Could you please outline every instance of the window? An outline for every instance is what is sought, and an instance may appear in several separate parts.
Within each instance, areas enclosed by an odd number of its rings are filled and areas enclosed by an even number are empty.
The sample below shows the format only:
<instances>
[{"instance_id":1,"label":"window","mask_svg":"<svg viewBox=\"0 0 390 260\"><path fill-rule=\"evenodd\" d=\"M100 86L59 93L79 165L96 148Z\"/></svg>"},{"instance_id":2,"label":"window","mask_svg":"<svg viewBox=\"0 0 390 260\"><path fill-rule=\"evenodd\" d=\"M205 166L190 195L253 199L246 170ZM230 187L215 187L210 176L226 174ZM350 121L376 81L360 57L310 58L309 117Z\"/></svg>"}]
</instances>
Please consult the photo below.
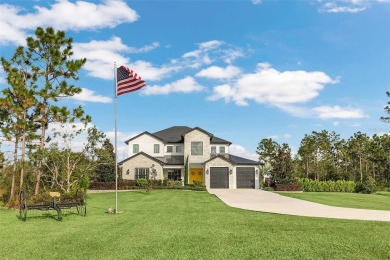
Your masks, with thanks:
<instances>
[{"instance_id":1,"label":"window","mask_svg":"<svg viewBox=\"0 0 390 260\"><path fill-rule=\"evenodd\" d=\"M181 181L181 169L168 169L168 179L170 180L177 181Z\"/></svg>"},{"instance_id":2,"label":"window","mask_svg":"<svg viewBox=\"0 0 390 260\"><path fill-rule=\"evenodd\" d=\"M219 148L219 152L220 154L224 154L225 152L225 147L224 146L220 146Z\"/></svg>"},{"instance_id":3,"label":"window","mask_svg":"<svg viewBox=\"0 0 390 260\"><path fill-rule=\"evenodd\" d=\"M211 146L211 154L216 154L216 146Z\"/></svg>"},{"instance_id":4,"label":"window","mask_svg":"<svg viewBox=\"0 0 390 260\"><path fill-rule=\"evenodd\" d=\"M158 144L154 144L154 153L160 153L160 145Z\"/></svg>"},{"instance_id":5,"label":"window","mask_svg":"<svg viewBox=\"0 0 390 260\"><path fill-rule=\"evenodd\" d=\"M176 153L182 153L182 146L176 146Z\"/></svg>"},{"instance_id":6,"label":"window","mask_svg":"<svg viewBox=\"0 0 390 260\"><path fill-rule=\"evenodd\" d=\"M203 142L191 142L191 155L203 155Z\"/></svg>"},{"instance_id":7,"label":"window","mask_svg":"<svg viewBox=\"0 0 390 260\"><path fill-rule=\"evenodd\" d=\"M148 179L149 177L149 168L135 168L135 179L139 179L143 178L144 179Z\"/></svg>"},{"instance_id":8,"label":"window","mask_svg":"<svg viewBox=\"0 0 390 260\"><path fill-rule=\"evenodd\" d=\"M139 153L139 144L133 144L133 153Z\"/></svg>"},{"instance_id":9,"label":"window","mask_svg":"<svg viewBox=\"0 0 390 260\"><path fill-rule=\"evenodd\" d=\"M172 153L173 151L173 146L167 146L167 151L168 153Z\"/></svg>"}]
</instances>

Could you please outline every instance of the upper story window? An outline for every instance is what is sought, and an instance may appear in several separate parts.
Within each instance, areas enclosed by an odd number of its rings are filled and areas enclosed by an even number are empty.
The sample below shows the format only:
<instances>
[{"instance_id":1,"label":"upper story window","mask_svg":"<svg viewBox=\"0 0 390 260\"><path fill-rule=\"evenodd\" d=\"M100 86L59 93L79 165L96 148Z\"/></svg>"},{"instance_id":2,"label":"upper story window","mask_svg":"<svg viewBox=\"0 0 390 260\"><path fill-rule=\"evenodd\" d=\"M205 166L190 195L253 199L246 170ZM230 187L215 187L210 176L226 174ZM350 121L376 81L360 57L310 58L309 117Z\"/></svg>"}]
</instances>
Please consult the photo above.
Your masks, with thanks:
<instances>
[{"instance_id":1,"label":"upper story window","mask_svg":"<svg viewBox=\"0 0 390 260\"><path fill-rule=\"evenodd\" d=\"M191 142L191 155L203 155L203 142Z\"/></svg>"},{"instance_id":2,"label":"upper story window","mask_svg":"<svg viewBox=\"0 0 390 260\"><path fill-rule=\"evenodd\" d=\"M173 146L167 146L167 153L172 153L173 151Z\"/></svg>"},{"instance_id":3,"label":"upper story window","mask_svg":"<svg viewBox=\"0 0 390 260\"><path fill-rule=\"evenodd\" d=\"M154 153L160 153L160 145L158 144L154 144Z\"/></svg>"},{"instance_id":4,"label":"upper story window","mask_svg":"<svg viewBox=\"0 0 390 260\"><path fill-rule=\"evenodd\" d=\"M219 152L220 154L224 154L225 152L225 147L224 146L220 146L219 148Z\"/></svg>"},{"instance_id":5,"label":"upper story window","mask_svg":"<svg viewBox=\"0 0 390 260\"><path fill-rule=\"evenodd\" d=\"M176 146L176 153L182 153L182 146Z\"/></svg>"},{"instance_id":6,"label":"upper story window","mask_svg":"<svg viewBox=\"0 0 390 260\"><path fill-rule=\"evenodd\" d=\"M139 153L139 144L133 144L133 153Z\"/></svg>"},{"instance_id":7,"label":"upper story window","mask_svg":"<svg viewBox=\"0 0 390 260\"><path fill-rule=\"evenodd\" d=\"M216 154L216 146L211 146L211 154Z\"/></svg>"}]
</instances>

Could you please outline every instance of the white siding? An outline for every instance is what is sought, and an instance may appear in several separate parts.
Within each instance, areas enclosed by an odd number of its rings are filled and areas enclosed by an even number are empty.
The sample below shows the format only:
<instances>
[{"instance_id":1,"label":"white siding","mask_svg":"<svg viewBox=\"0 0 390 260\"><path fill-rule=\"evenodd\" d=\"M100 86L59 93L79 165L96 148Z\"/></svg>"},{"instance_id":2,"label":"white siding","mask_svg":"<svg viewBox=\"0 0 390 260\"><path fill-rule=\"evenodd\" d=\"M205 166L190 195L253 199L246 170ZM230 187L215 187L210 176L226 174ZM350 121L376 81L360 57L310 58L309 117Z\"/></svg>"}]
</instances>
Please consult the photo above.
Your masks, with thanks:
<instances>
[{"instance_id":1,"label":"white siding","mask_svg":"<svg viewBox=\"0 0 390 260\"><path fill-rule=\"evenodd\" d=\"M220 147L225 147L225 153L223 154L229 154L229 145L221 144L210 144L210 149L209 153L211 153L211 147L216 147L216 153L214 154L220 154Z\"/></svg>"},{"instance_id":2,"label":"white siding","mask_svg":"<svg viewBox=\"0 0 390 260\"><path fill-rule=\"evenodd\" d=\"M179 144L175 143L176 144L166 144L163 149L164 155L183 155L184 153L184 145L183 143ZM172 148L173 146L172 153L168 153L167 150L167 146L172 146ZM181 152L176 152L176 146L180 146L181 148Z\"/></svg>"},{"instance_id":3,"label":"white siding","mask_svg":"<svg viewBox=\"0 0 390 260\"><path fill-rule=\"evenodd\" d=\"M164 156L164 143L157 139L147 134L144 134L132 140L128 143L128 157L130 157L134 155L133 150L133 144L138 144L139 146L139 152L143 152L150 155L154 157L160 157ZM160 146L160 152L158 153L154 153L154 144L159 144Z\"/></svg>"}]
</instances>

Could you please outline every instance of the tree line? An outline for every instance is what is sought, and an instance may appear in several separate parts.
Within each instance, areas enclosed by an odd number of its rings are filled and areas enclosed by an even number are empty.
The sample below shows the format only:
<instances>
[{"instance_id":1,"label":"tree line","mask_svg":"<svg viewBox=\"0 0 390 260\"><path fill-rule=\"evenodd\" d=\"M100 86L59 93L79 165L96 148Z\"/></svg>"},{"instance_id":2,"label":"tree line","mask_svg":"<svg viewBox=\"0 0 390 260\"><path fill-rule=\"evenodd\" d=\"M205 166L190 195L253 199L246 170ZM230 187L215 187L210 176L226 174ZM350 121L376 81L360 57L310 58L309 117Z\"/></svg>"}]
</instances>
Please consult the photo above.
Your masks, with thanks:
<instances>
[{"instance_id":1,"label":"tree line","mask_svg":"<svg viewBox=\"0 0 390 260\"><path fill-rule=\"evenodd\" d=\"M291 181L295 178L306 178L319 181L340 180L363 182L371 179L376 182L381 183L389 183L390 177L390 135L386 134L369 136L365 133L357 132L352 136L347 139L342 139L338 133L323 130L318 132L314 131L310 134L306 134L301 141L297 154L292 156L291 149L287 143L280 144L270 138L263 139L258 143L257 151L260 160L265 161L264 173L270 175L275 181Z\"/></svg>"},{"instance_id":2,"label":"tree line","mask_svg":"<svg viewBox=\"0 0 390 260\"><path fill-rule=\"evenodd\" d=\"M1 56L1 64L6 76L8 87L1 90L0 99L0 123L1 135L0 144L3 148L5 143L12 143L12 151L0 150L0 197L12 204L19 189L26 189L37 195L43 190L58 190L64 192L69 192L75 189L85 187L91 177L98 178L108 178L104 175L108 170L112 177L115 157L111 143L99 130L91 125L92 119L85 112L81 106L73 107L65 106L61 101L81 92L81 88L74 84L79 78L78 73L85 63L86 59L72 59L73 53L72 47L73 39L66 36L64 31L55 31L52 27L44 28L37 27L35 35L26 39L26 45L17 47L13 55L9 60ZM87 134L87 142L83 143L77 152L72 148L78 137ZM48 129L54 125L56 129ZM11 152L13 156L6 156Z\"/></svg>"}]
</instances>

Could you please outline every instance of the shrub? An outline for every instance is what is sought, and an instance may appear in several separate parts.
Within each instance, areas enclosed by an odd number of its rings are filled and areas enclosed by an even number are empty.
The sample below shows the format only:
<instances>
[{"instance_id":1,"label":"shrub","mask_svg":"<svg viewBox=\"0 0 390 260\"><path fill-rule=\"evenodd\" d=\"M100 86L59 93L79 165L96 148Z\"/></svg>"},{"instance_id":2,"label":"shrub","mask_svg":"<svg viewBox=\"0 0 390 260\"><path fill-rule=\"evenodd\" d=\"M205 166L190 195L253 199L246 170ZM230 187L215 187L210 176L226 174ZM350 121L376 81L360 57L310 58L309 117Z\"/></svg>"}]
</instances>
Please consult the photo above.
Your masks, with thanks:
<instances>
[{"instance_id":1,"label":"shrub","mask_svg":"<svg viewBox=\"0 0 390 260\"><path fill-rule=\"evenodd\" d=\"M193 183L195 187L200 187L205 186L204 183L204 181L202 180L193 180Z\"/></svg>"},{"instance_id":2,"label":"shrub","mask_svg":"<svg viewBox=\"0 0 390 260\"><path fill-rule=\"evenodd\" d=\"M367 181L363 182L358 182L355 187L355 190L353 190L357 193L370 194L375 192L376 190L376 186L375 181L371 178L370 177Z\"/></svg>"},{"instance_id":3,"label":"shrub","mask_svg":"<svg viewBox=\"0 0 390 260\"><path fill-rule=\"evenodd\" d=\"M275 192L276 191L302 191L302 188L300 184L276 184Z\"/></svg>"},{"instance_id":4,"label":"shrub","mask_svg":"<svg viewBox=\"0 0 390 260\"><path fill-rule=\"evenodd\" d=\"M306 192L356 192L356 183L352 181L346 181L342 180L334 181L317 181L309 179L303 178L305 179L299 179L298 183L302 185L302 190Z\"/></svg>"},{"instance_id":5,"label":"shrub","mask_svg":"<svg viewBox=\"0 0 390 260\"><path fill-rule=\"evenodd\" d=\"M142 187L146 186L147 184L148 186L148 180L143 178L139 178L141 179L137 179L136 182L137 186Z\"/></svg>"}]
</instances>

